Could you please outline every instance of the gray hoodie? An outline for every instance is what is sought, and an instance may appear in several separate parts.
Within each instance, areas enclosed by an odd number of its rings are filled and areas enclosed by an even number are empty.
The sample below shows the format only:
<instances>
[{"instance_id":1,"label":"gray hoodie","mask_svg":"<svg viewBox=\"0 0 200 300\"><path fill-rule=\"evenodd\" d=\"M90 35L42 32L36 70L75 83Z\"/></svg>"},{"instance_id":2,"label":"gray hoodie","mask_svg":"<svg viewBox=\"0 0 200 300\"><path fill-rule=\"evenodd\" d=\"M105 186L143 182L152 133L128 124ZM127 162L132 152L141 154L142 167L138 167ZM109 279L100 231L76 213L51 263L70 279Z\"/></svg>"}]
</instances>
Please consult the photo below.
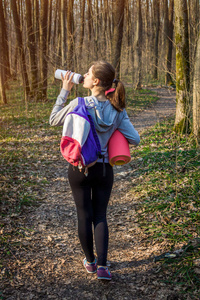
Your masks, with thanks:
<instances>
[{"instance_id":1,"label":"gray hoodie","mask_svg":"<svg viewBox=\"0 0 200 300\"><path fill-rule=\"evenodd\" d=\"M96 131L100 141L102 153L105 158L105 162L109 162L107 145L108 147L108 142L113 132L117 129L126 137L129 143L134 145L138 145L140 141L140 138L138 133L133 126L129 118L125 109L123 111L119 112L112 106L109 100L104 102L98 101L96 97L92 96L87 96L89 97L84 97L85 102L92 117L95 125ZM62 89L57 99L50 116L49 122L51 126L61 126L64 124L65 116L75 108L78 104L78 98L76 98L69 103L69 104L65 106L69 92L63 89ZM102 162L102 159L98 159L98 162Z\"/></svg>"}]
</instances>

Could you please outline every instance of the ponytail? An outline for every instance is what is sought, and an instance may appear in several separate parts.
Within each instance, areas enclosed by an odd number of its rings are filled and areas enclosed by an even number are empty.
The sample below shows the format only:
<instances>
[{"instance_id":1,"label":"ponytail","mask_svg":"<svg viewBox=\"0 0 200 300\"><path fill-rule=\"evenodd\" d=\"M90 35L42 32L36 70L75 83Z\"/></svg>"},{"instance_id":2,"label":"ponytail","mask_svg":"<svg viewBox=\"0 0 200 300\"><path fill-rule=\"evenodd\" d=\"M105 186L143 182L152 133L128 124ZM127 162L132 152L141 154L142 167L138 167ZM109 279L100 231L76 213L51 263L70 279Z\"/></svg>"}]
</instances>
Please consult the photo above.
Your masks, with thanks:
<instances>
[{"instance_id":1,"label":"ponytail","mask_svg":"<svg viewBox=\"0 0 200 300\"><path fill-rule=\"evenodd\" d=\"M114 108L119 112L123 110L125 107L125 89L123 84L120 80L114 79L115 77L115 70L112 65L105 61L99 60L101 61L97 61L92 64L92 72L95 78L97 78L100 80L99 85L99 89L104 91L107 98L111 103ZM115 84L114 88L111 87Z\"/></svg>"},{"instance_id":2,"label":"ponytail","mask_svg":"<svg viewBox=\"0 0 200 300\"><path fill-rule=\"evenodd\" d=\"M125 107L126 106L125 101L125 89L123 84L120 80L114 79L113 83L115 84L115 89L111 89L111 92L106 93L106 96L109 100L114 108L119 112L123 110Z\"/></svg>"}]
</instances>

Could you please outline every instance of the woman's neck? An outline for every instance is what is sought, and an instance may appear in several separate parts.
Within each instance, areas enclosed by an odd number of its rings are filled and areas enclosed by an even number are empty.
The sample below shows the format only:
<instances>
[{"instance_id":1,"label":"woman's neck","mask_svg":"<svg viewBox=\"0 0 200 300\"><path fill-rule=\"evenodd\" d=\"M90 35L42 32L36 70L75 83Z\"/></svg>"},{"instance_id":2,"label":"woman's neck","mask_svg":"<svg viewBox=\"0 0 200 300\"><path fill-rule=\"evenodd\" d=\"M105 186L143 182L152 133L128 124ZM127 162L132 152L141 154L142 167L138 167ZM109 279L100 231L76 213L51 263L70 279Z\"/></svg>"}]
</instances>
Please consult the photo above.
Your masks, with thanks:
<instances>
[{"instance_id":1,"label":"woman's neck","mask_svg":"<svg viewBox=\"0 0 200 300\"><path fill-rule=\"evenodd\" d=\"M95 96L96 97L98 101L107 101L108 100L105 95L105 92L104 91L100 91L96 89L93 88L91 91L92 92L92 96Z\"/></svg>"}]
</instances>

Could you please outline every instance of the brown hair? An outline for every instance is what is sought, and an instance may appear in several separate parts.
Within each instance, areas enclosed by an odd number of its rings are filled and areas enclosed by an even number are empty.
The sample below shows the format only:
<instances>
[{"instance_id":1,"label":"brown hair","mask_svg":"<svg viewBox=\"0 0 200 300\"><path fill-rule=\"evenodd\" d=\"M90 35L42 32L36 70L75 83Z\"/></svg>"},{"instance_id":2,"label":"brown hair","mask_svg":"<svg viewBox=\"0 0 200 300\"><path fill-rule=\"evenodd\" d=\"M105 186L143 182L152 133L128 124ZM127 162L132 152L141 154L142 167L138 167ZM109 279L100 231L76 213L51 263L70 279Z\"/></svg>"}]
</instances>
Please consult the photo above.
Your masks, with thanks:
<instances>
[{"instance_id":1,"label":"brown hair","mask_svg":"<svg viewBox=\"0 0 200 300\"><path fill-rule=\"evenodd\" d=\"M123 84L120 80L116 80L115 77L115 70L112 66L112 65L105 61L97 61L92 64L92 72L95 78L97 78L100 80L99 87L100 87L105 91L109 90L112 86L114 83L115 91L108 93L106 97L107 97L115 109L120 112L121 111L125 108L125 89Z\"/></svg>"}]
</instances>

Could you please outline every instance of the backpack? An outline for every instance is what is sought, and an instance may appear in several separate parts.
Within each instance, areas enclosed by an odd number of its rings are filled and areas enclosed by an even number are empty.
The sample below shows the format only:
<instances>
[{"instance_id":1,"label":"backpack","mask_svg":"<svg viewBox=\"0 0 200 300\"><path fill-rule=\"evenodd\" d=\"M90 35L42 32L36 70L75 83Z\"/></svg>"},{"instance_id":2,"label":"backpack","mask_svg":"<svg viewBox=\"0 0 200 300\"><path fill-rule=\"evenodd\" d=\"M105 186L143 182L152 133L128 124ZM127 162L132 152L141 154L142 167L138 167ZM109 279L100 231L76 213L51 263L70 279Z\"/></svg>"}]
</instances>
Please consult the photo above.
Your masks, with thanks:
<instances>
[{"instance_id":1,"label":"backpack","mask_svg":"<svg viewBox=\"0 0 200 300\"><path fill-rule=\"evenodd\" d=\"M62 156L71 164L78 167L80 171L85 167L85 175L87 175L87 168L95 164L98 158L101 157L101 148L100 144L95 128L92 117L88 111L86 107L84 99L79 97L78 100L78 105L74 109L74 110L66 115L64 123L63 128L62 136L60 144L60 148ZM89 103L88 107L92 107Z\"/></svg>"}]
</instances>

